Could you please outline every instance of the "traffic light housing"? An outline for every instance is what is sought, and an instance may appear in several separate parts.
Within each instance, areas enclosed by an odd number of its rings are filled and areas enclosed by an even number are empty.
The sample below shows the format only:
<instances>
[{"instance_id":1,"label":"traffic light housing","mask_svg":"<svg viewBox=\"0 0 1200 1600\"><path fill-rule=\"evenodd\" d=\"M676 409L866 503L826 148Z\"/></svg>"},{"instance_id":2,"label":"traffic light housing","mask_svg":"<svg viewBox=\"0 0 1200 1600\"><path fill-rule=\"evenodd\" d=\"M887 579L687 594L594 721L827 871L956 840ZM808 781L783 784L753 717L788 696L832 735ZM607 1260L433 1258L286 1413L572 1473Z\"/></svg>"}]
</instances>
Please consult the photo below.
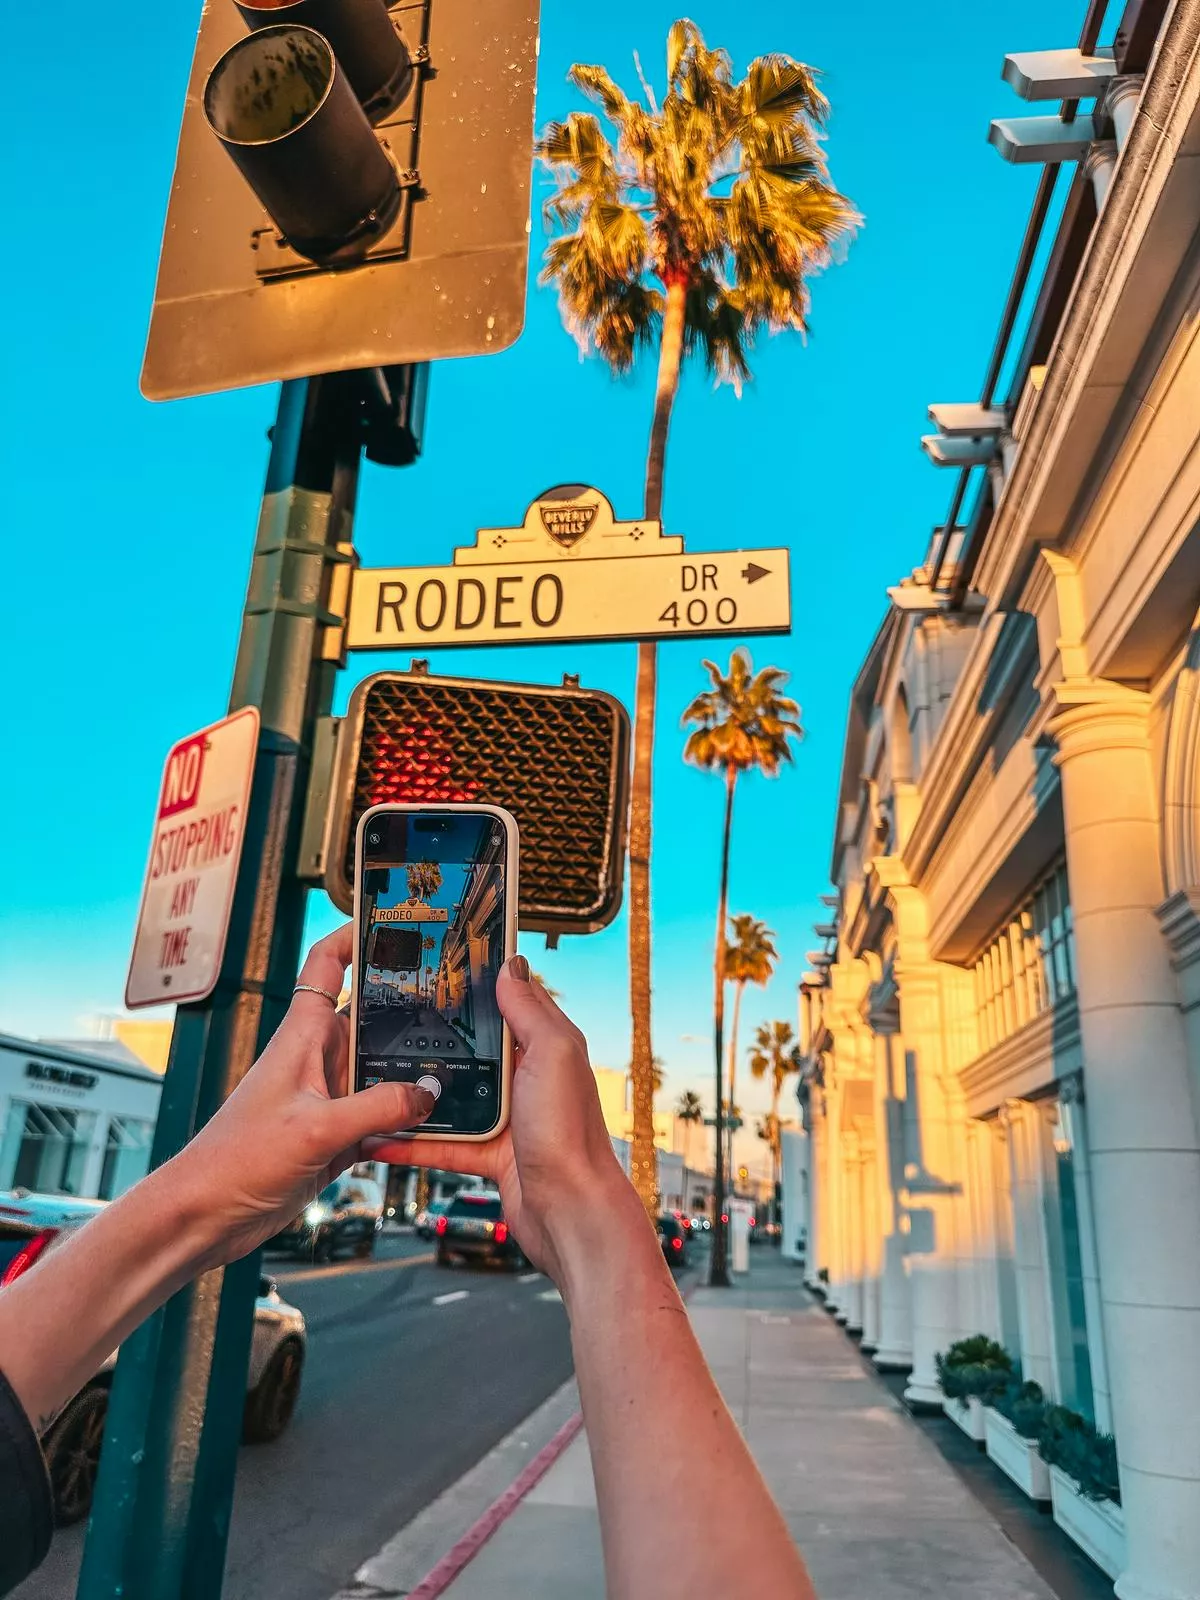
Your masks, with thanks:
<instances>
[{"instance_id":1,"label":"traffic light housing","mask_svg":"<svg viewBox=\"0 0 1200 1600\"><path fill-rule=\"evenodd\" d=\"M570 679L561 686L525 685L435 676L423 671L374 673L356 687L338 732L323 852L323 882L334 903L347 914L352 910L353 841L358 819L369 806L386 802L473 802L496 804L514 813L520 830L519 926L551 935L594 932L614 920L622 900L629 773L630 723L623 705L607 692L581 689Z\"/></svg>"},{"instance_id":2,"label":"traffic light housing","mask_svg":"<svg viewBox=\"0 0 1200 1600\"><path fill-rule=\"evenodd\" d=\"M210 0L203 11L185 106L142 379L147 398L163 399L339 370L402 367L442 358L499 351L514 342L524 322L539 0L260 0Z\"/></svg>"}]
</instances>

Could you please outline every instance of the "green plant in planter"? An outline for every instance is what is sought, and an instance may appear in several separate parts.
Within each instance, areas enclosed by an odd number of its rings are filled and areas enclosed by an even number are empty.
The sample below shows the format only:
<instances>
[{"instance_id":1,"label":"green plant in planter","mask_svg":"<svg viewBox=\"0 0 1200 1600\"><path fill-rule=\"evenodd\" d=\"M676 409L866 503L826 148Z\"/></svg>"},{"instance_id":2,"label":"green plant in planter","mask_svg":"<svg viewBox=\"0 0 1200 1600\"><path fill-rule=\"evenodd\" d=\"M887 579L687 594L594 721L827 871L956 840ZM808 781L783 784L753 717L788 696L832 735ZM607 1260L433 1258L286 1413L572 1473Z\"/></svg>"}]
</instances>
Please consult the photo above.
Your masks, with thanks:
<instances>
[{"instance_id":1,"label":"green plant in planter","mask_svg":"<svg viewBox=\"0 0 1200 1600\"><path fill-rule=\"evenodd\" d=\"M1081 1495L1088 1500L1108 1500L1120 1505L1120 1495L1115 1441L1111 1435L1098 1432L1092 1423L1076 1412L1061 1406L1049 1405L1045 1409L1037 1440L1039 1452L1047 1465L1057 1467L1075 1482Z\"/></svg>"},{"instance_id":2,"label":"green plant in planter","mask_svg":"<svg viewBox=\"0 0 1200 1600\"><path fill-rule=\"evenodd\" d=\"M950 1399L980 1398L989 1404L991 1395L1013 1377L1013 1359L1001 1345L984 1335L975 1335L952 1344L947 1351L936 1356L935 1363L943 1393Z\"/></svg>"},{"instance_id":3,"label":"green plant in planter","mask_svg":"<svg viewBox=\"0 0 1200 1600\"><path fill-rule=\"evenodd\" d=\"M1038 1439L1049 1404L1040 1385L1032 1381L1023 1382L1014 1376L992 1393L988 1404L1007 1420L1021 1437L1031 1441Z\"/></svg>"}]
</instances>

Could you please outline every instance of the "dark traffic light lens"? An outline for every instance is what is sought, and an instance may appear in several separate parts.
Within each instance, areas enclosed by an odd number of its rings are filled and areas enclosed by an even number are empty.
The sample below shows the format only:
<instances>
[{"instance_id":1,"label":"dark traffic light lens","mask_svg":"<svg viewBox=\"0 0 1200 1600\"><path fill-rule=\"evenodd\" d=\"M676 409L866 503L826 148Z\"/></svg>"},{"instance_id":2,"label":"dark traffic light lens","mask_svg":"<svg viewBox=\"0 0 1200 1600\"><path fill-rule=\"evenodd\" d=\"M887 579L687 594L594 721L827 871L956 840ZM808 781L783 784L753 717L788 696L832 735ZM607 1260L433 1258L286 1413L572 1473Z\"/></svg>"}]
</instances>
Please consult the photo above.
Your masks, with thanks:
<instances>
[{"instance_id":1,"label":"dark traffic light lens","mask_svg":"<svg viewBox=\"0 0 1200 1600\"><path fill-rule=\"evenodd\" d=\"M395 109L407 93L414 75L408 51L393 25L383 0L236 0L237 8L250 29L258 30L285 22L315 30L328 41L339 64L370 120L378 121Z\"/></svg>"},{"instance_id":2,"label":"dark traffic light lens","mask_svg":"<svg viewBox=\"0 0 1200 1600\"><path fill-rule=\"evenodd\" d=\"M292 248L311 260L332 264L357 260L391 225L399 212L400 192L397 177L324 37L309 28L281 24L245 36L220 58L209 77L204 96L206 119Z\"/></svg>"}]
</instances>

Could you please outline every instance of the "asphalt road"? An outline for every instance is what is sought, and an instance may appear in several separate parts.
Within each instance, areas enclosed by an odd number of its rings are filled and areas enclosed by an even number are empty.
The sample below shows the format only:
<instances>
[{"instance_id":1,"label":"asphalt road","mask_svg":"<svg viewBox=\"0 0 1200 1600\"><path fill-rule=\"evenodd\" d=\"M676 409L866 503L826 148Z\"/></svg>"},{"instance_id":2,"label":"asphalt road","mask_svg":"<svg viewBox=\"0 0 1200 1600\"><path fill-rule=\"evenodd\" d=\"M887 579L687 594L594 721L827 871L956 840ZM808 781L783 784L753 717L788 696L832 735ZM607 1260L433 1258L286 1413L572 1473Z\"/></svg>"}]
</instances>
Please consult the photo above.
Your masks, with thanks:
<instances>
[{"instance_id":1,"label":"asphalt road","mask_svg":"<svg viewBox=\"0 0 1200 1600\"><path fill-rule=\"evenodd\" d=\"M422 1004L412 1013L396 1008L365 1015L360 1028L360 1052L386 1056L431 1054L446 1060L475 1061L475 1053L463 1036L434 1008Z\"/></svg>"},{"instance_id":2,"label":"asphalt road","mask_svg":"<svg viewBox=\"0 0 1200 1600\"><path fill-rule=\"evenodd\" d=\"M571 1360L565 1312L548 1279L484 1269L438 1269L432 1262L432 1245L409 1235L383 1235L375 1260L313 1267L270 1256L264 1267L308 1320L309 1344L301 1398L290 1428L279 1441L241 1450L224 1596L230 1600L326 1600L403 1525L475 1463L571 1374ZM81 1528L57 1534L46 1564L12 1594L20 1600L72 1600L82 1544Z\"/></svg>"}]
</instances>

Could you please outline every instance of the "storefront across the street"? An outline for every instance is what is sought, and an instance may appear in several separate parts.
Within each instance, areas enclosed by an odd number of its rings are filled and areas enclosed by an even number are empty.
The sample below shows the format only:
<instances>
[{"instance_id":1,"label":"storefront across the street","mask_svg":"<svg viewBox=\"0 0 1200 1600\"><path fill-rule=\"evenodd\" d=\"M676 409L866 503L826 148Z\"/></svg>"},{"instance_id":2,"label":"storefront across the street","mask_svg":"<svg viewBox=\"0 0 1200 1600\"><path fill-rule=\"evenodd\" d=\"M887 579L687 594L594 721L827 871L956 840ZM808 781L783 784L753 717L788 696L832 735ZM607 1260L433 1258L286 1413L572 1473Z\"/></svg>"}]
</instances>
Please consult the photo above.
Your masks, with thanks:
<instances>
[{"instance_id":1,"label":"storefront across the street","mask_svg":"<svg viewBox=\"0 0 1200 1600\"><path fill-rule=\"evenodd\" d=\"M115 1198L147 1172L162 1083L161 1075L139 1064L0 1034L0 1193L14 1189L106 1199Z\"/></svg>"}]
</instances>

